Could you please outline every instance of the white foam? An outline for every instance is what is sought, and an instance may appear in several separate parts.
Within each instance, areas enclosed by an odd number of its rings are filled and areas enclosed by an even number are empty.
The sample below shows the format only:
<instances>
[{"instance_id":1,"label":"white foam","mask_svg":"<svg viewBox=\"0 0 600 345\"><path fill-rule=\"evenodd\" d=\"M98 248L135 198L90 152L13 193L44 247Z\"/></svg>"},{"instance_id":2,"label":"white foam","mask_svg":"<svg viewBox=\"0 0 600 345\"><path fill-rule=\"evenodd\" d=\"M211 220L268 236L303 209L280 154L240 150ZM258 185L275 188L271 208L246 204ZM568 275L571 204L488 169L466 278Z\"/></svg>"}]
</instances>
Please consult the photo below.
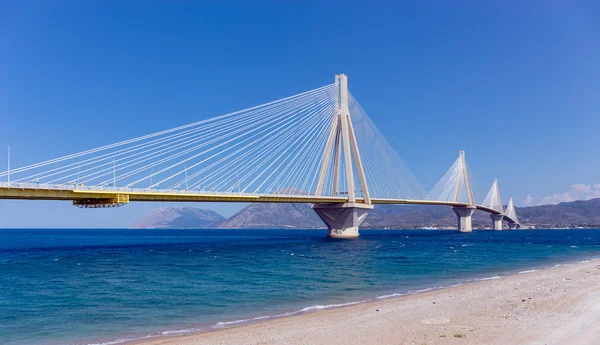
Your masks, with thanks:
<instances>
[{"instance_id":1,"label":"white foam","mask_svg":"<svg viewBox=\"0 0 600 345\"><path fill-rule=\"evenodd\" d=\"M215 328L222 328L231 325L243 323L251 321L253 319L243 319L241 320L237 320L222 322L218 322L212 327Z\"/></svg>"},{"instance_id":2,"label":"white foam","mask_svg":"<svg viewBox=\"0 0 600 345\"><path fill-rule=\"evenodd\" d=\"M122 343L135 341L145 339L151 338L154 336L148 335L146 336L134 338L123 338L110 341L106 342L98 343L91 343L87 345L113 345Z\"/></svg>"},{"instance_id":3,"label":"white foam","mask_svg":"<svg viewBox=\"0 0 600 345\"><path fill-rule=\"evenodd\" d=\"M493 276L491 277L482 278L478 279L475 279L475 281L484 281L500 279L502 277L498 276Z\"/></svg>"},{"instance_id":4,"label":"white foam","mask_svg":"<svg viewBox=\"0 0 600 345\"><path fill-rule=\"evenodd\" d=\"M456 284L448 286L451 287L449 288L462 286L465 284L461 283L458 283Z\"/></svg>"},{"instance_id":5,"label":"white foam","mask_svg":"<svg viewBox=\"0 0 600 345\"><path fill-rule=\"evenodd\" d=\"M190 328L188 329L177 330L165 331L161 332L162 335L185 334L186 333L198 332L204 329L200 328Z\"/></svg>"},{"instance_id":6,"label":"white foam","mask_svg":"<svg viewBox=\"0 0 600 345\"><path fill-rule=\"evenodd\" d=\"M534 269L530 269L532 270L527 270L519 272L519 274L523 274L535 272L536 270Z\"/></svg>"},{"instance_id":7,"label":"white foam","mask_svg":"<svg viewBox=\"0 0 600 345\"><path fill-rule=\"evenodd\" d=\"M436 287L434 288L427 288L415 291L415 293L421 293L431 291L435 289L439 289L441 287Z\"/></svg>"},{"instance_id":8,"label":"white foam","mask_svg":"<svg viewBox=\"0 0 600 345\"><path fill-rule=\"evenodd\" d=\"M300 309L300 312L305 312L319 310L327 309L346 306L355 305L361 303L366 302L366 300L362 301L360 301L343 303L337 304L319 305L311 306Z\"/></svg>"},{"instance_id":9,"label":"white foam","mask_svg":"<svg viewBox=\"0 0 600 345\"><path fill-rule=\"evenodd\" d=\"M375 297L378 299L384 299L398 297L417 294L440 289L458 287L464 285L463 283L459 283L455 284L446 286L439 286L428 288L417 290L412 290L406 293L396 293Z\"/></svg>"},{"instance_id":10,"label":"white foam","mask_svg":"<svg viewBox=\"0 0 600 345\"><path fill-rule=\"evenodd\" d=\"M390 298L404 296L408 294L400 293L393 293L395 294L384 295L376 297L378 299L385 299Z\"/></svg>"}]
</instances>

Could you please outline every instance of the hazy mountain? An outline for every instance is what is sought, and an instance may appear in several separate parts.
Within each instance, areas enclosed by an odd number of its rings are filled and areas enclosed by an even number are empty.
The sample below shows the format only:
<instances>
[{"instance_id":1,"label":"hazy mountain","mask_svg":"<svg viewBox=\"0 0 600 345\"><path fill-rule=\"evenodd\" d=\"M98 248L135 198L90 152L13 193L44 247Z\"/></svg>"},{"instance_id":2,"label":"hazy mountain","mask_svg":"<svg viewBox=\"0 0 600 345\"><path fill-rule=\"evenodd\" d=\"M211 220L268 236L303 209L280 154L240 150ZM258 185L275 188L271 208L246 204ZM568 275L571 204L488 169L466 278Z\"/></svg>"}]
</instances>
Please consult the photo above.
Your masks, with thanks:
<instances>
[{"instance_id":1,"label":"hazy mountain","mask_svg":"<svg viewBox=\"0 0 600 345\"><path fill-rule=\"evenodd\" d=\"M131 225L130 228L143 229L178 229L203 228L212 223L224 220L224 217L212 210L195 208L159 208L154 210Z\"/></svg>"},{"instance_id":2,"label":"hazy mountain","mask_svg":"<svg viewBox=\"0 0 600 345\"><path fill-rule=\"evenodd\" d=\"M251 204L228 219L211 225L217 228L325 228L324 224L308 204ZM405 205L376 205L362 224L361 228L411 228L434 227L456 227L456 216L450 207L440 206ZM474 225L481 227L490 226L491 222L489 216L482 212L475 212L473 219Z\"/></svg>"},{"instance_id":3,"label":"hazy mountain","mask_svg":"<svg viewBox=\"0 0 600 345\"><path fill-rule=\"evenodd\" d=\"M517 213L521 222L533 226L540 228L565 227L600 227L600 198L583 201L564 202L557 205L547 205L519 208L517 209Z\"/></svg>"},{"instance_id":4,"label":"hazy mountain","mask_svg":"<svg viewBox=\"0 0 600 345\"><path fill-rule=\"evenodd\" d=\"M317 215L308 204L262 203L255 203L248 206L226 220L213 224L214 228L316 228L325 226Z\"/></svg>"},{"instance_id":5,"label":"hazy mountain","mask_svg":"<svg viewBox=\"0 0 600 345\"><path fill-rule=\"evenodd\" d=\"M256 203L248 206L229 218L225 219L213 211L189 208L179 209L168 208L156 210L132 225L132 228L201 228L205 227L214 228L324 228L325 226L308 204L300 204ZM450 207L444 206L400 205L377 205L369 214L360 228L396 229L401 228L421 228L425 227L456 228L456 216ZM577 201L552 205L517 208L517 212L523 225L541 228L572 227L600 227L600 199L593 199L588 201ZM491 224L490 215L481 211L476 211L473 216L473 227L478 228L489 228Z\"/></svg>"},{"instance_id":6,"label":"hazy mountain","mask_svg":"<svg viewBox=\"0 0 600 345\"><path fill-rule=\"evenodd\" d=\"M457 218L451 207L445 206L405 205L376 205L374 209L366 218L361 227L364 228L412 228L435 227L456 227ZM488 227L492 224L488 214L480 211L475 211L472 218L473 226L477 228Z\"/></svg>"}]
</instances>

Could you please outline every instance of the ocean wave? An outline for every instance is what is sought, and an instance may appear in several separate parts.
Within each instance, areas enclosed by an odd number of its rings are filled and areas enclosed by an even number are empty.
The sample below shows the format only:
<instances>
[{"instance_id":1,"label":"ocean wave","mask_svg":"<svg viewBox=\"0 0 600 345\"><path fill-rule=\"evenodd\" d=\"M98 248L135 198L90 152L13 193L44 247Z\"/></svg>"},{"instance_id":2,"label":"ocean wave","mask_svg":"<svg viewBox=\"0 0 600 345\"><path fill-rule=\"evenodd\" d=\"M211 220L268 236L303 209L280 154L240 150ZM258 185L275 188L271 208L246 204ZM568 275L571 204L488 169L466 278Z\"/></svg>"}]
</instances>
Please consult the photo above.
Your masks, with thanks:
<instances>
[{"instance_id":1,"label":"ocean wave","mask_svg":"<svg viewBox=\"0 0 600 345\"><path fill-rule=\"evenodd\" d=\"M416 289L415 293L421 293L430 291L443 288L444 287L434 287L432 288L428 288L417 290Z\"/></svg>"},{"instance_id":2,"label":"ocean wave","mask_svg":"<svg viewBox=\"0 0 600 345\"><path fill-rule=\"evenodd\" d=\"M518 272L519 274L523 274L535 272L536 270L534 269L530 269L532 270L527 270Z\"/></svg>"},{"instance_id":3,"label":"ocean wave","mask_svg":"<svg viewBox=\"0 0 600 345\"><path fill-rule=\"evenodd\" d=\"M173 330L165 331L161 332L161 335L168 335L183 334L188 333L199 332L203 330L205 330L205 328L187 328L189 329Z\"/></svg>"},{"instance_id":4,"label":"ocean wave","mask_svg":"<svg viewBox=\"0 0 600 345\"><path fill-rule=\"evenodd\" d=\"M320 305L311 306L300 309L299 312L305 312L319 310L334 308L347 306L354 305L366 302L368 300L362 300L364 301L359 301L343 303L336 304Z\"/></svg>"},{"instance_id":5,"label":"ocean wave","mask_svg":"<svg viewBox=\"0 0 600 345\"><path fill-rule=\"evenodd\" d=\"M437 290L462 286L465 284L461 283L457 283L457 284L441 286L437 286L418 290L411 290L405 293L396 293L385 295L375 297L378 299L384 299L412 295L426 292L431 291Z\"/></svg>"},{"instance_id":6,"label":"ocean wave","mask_svg":"<svg viewBox=\"0 0 600 345\"><path fill-rule=\"evenodd\" d=\"M376 297L378 299L385 299L389 298L405 296L409 294L406 293L392 293L394 294L384 295Z\"/></svg>"},{"instance_id":7,"label":"ocean wave","mask_svg":"<svg viewBox=\"0 0 600 345\"><path fill-rule=\"evenodd\" d=\"M502 277L500 276L491 276L493 277L489 277L474 279L470 281L484 281L500 279Z\"/></svg>"},{"instance_id":8,"label":"ocean wave","mask_svg":"<svg viewBox=\"0 0 600 345\"><path fill-rule=\"evenodd\" d=\"M133 338L122 338L105 342L99 343L91 343L87 345L112 345L119 344L127 342L131 342L146 339L153 338L156 336L148 335L146 336L139 337Z\"/></svg>"},{"instance_id":9,"label":"ocean wave","mask_svg":"<svg viewBox=\"0 0 600 345\"><path fill-rule=\"evenodd\" d=\"M309 306L301 309L284 313L273 315L258 316L253 318L243 319L228 321L220 321L215 324L210 328L224 328L235 325L243 324L270 319L279 318L285 317L308 312L327 309L347 306L354 305L362 303L367 302L367 300L358 301L350 302L334 304ZM182 333L186 330L181 330L180 333ZM176 331L170 331L173 332L178 332Z\"/></svg>"}]
</instances>

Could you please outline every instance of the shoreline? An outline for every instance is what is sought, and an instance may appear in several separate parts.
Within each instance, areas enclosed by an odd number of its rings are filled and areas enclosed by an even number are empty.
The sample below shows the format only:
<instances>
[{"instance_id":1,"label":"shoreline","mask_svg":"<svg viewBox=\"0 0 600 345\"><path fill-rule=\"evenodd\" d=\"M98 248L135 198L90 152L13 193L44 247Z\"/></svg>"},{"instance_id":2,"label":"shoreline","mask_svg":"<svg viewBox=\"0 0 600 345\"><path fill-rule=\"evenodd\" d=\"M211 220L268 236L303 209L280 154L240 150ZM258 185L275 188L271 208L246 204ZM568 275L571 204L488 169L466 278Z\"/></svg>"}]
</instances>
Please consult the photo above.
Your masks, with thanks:
<instances>
[{"instance_id":1,"label":"shoreline","mask_svg":"<svg viewBox=\"0 0 600 345\"><path fill-rule=\"evenodd\" d=\"M187 329L163 331L159 334L133 339L116 339L103 344L151 345L164 344L208 344L223 343L220 338L227 338L226 343L237 343L241 344L256 343L281 343L266 336L266 342L263 334L266 329L275 337L281 332L275 329L283 324L289 332L289 324L296 324L297 328L302 329L305 322L313 323L318 320L326 323L326 319L336 316L342 318L356 316L357 312L367 309L382 309L394 305L401 306L425 299L440 298L449 294L471 294L475 291L490 289L496 285L519 284L531 284L531 280L540 280L549 277L561 276L572 271L579 271L588 265L590 270L594 270L597 287L595 292L600 295L600 258L574 261L543 268L526 270L505 275L476 279L453 285L429 288L403 293L396 293L360 301L356 301L336 304L311 306L298 310L270 316L260 316L243 320L236 320L219 322L211 326L197 327L191 327ZM302 340L286 339L285 343L331 343L336 337L323 342L321 335L314 338L302 336ZM330 329L319 327L328 334L335 332L337 328ZM490 306L480 303L479 309L489 309ZM458 315L451 315L441 319L448 320L455 318ZM463 340L460 344L471 344L460 338L446 340ZM256 333L257 340L253 341L253 336L247 332ZM480 339L476 344L488 344L484 340ZM600 322L600 310L595 317ZM430 339L425 344L438 343ZM435 321L429 320L429 323L438 324L439 320ZM440 335L440 339L448 338ZM600 297L598 298L598 305L600 305ZM485 293L482 297L487 298ZM366 340L365 344L371 343ZM506 293L511 291L500 291Z\"/></svg>"}]
</instances>

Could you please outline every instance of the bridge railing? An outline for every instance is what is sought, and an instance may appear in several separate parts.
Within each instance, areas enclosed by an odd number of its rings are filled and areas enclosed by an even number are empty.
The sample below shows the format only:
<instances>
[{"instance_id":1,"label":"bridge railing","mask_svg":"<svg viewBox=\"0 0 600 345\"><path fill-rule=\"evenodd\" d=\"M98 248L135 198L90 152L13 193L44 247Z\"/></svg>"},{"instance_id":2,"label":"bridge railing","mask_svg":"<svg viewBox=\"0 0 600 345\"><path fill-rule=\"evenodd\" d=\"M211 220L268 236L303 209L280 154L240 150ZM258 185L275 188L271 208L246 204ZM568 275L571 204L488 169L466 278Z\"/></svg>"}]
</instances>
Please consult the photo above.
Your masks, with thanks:
<instances>
[{"instance_id":1,"label":"bridge railing","mask_svg":"<svg viewBox=\"0 0 600 345\"><path fill-rule=\"evenodd\" d=\"M300 194L278 193L276 192L271 194L230 191L215 191L192 189L171 189L149 188L118 187L108 186L92 186L81 184L54 184L31 182L11 182L10 184L6 182L0 182L0 188L19 189L47 190L66 191L83 191L100 192L104 191L109 192L138 193L176 194L192 195L197 194L221 196L225 195L258 197L259 196L269 196L273 195L283 197L289 197L314 196L309 194ZM322 196L325 198L328 196Z\"/></svg>"}]
</instances>

